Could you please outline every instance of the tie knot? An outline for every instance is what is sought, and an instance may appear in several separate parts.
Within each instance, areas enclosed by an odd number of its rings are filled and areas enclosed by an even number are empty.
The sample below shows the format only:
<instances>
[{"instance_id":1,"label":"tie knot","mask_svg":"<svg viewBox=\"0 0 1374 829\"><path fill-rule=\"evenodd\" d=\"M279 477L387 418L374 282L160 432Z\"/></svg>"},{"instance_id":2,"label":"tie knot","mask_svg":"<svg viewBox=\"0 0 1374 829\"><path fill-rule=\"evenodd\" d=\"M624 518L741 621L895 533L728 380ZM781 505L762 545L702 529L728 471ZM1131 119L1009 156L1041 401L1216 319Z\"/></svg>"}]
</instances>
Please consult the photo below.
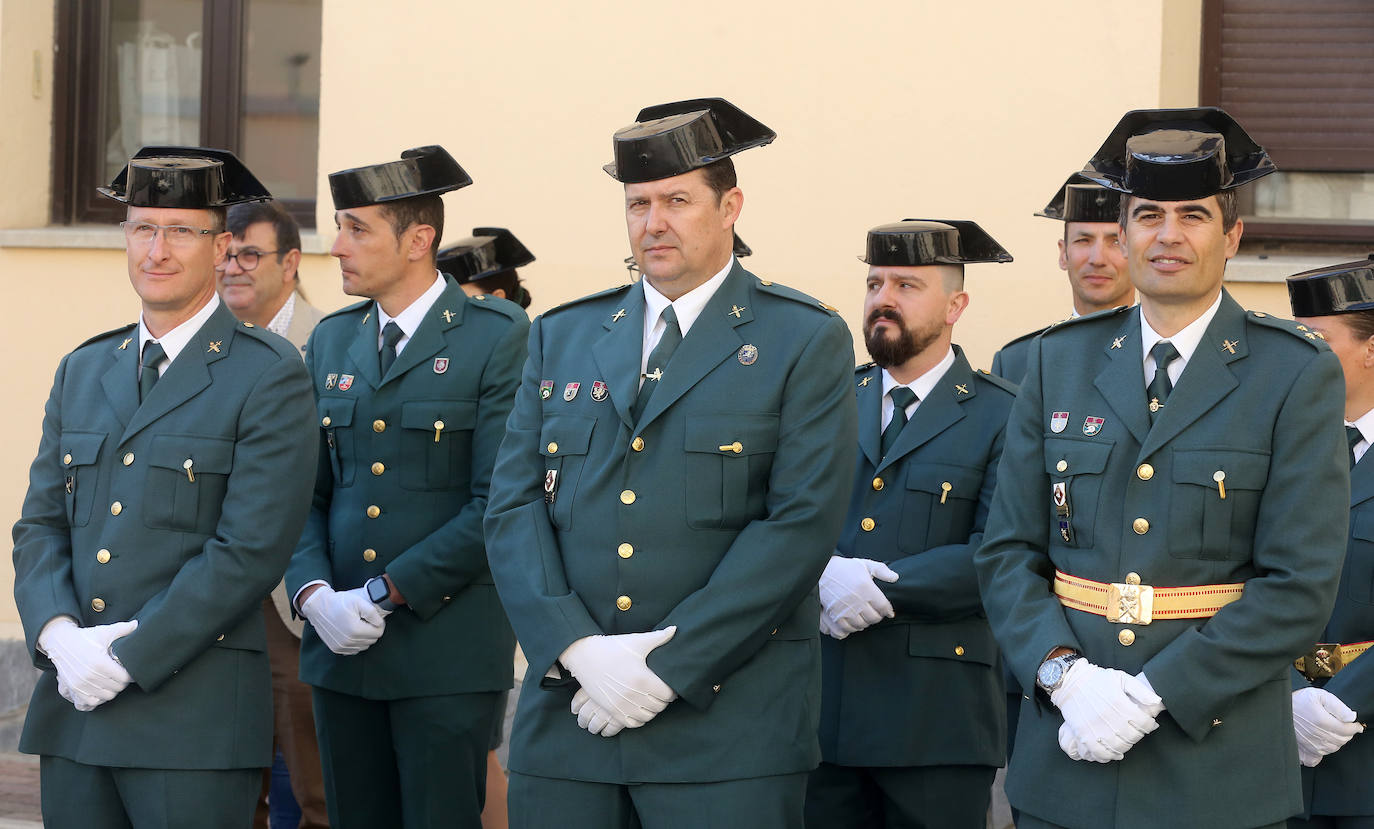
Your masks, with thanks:
<instances>
[{"instance_id":1,"label":"tie knot","mask_svg":"<svg viewBox=\"0 0 1374 829\"><path fill-rule=\"evenodd\" d=\"M890 390L889 395L893 402L895 407L904 410L917 400L917 396L910 388L903 386L897 386Z\"/></svg>"},{"instance_id":2,"label":"tie knot","mask_svg":"<svg viewBox=\"0 0 1374 829\"><path fill-rule=\"evenodd\" d=\"M141 363L144 368L153 368L165 358L165 351L161 345L155 341L150 340L145 344L142 355Z\"/></svg>"},{"instance_id":3,"label":"tie knot","mask_svg":"<svg viewBox=\"0 0 1374 829\"><path fill-rule=\"evenodd\" d=\"M1153 346L1150 352L1155 361L1157 370L1167 369L1170 364L1181 356L1173 344L1166 340L1157 343Z\"/></svg>"},{"instance_id":4,"label":"tie knot","mask_svg":"<svg viewBox=\"0 0 1374 829\"><path fill-rule=\"evenodd\" d=\"M661 312L661 317L665 324L676 325L678 324L678 317L672 304L668 304Z\"/></svg>"},{"instance_id":5,"label":"tie knot","mask_svg":"<svg viewBox=\"0 0 1374 829\"><path fill-rule=\"evenodd\" d=\"M382 336L384 346L394 349L397 344L404 335L402 329L394 321L390 321L382 328Z\"/></svg>"}]
</instances>

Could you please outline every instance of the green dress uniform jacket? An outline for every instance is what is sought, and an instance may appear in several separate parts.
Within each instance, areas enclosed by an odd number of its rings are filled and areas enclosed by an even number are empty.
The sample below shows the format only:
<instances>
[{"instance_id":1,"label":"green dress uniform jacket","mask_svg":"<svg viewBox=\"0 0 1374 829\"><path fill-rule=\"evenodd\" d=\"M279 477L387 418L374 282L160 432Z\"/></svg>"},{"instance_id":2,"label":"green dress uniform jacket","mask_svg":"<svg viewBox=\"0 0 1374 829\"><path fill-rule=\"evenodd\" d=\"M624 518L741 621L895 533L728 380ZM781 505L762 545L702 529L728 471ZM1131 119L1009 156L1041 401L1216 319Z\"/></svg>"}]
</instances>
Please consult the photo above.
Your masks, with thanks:
<instances>
[{"instance_id":1,"label":"green dress uniform jacket","mask_svg":"<svg viewBox=\"0 0 1374 829\"><path fill-rule=\"evenodd\" d=\"M34 663L44 670L32 697L20 747L23 752L63 757L87 765L169 769L229 769L271 765L272 706L261 602L281 576L306 514L316 451L309 424L311 405L308 380L296 349L277 335L237 322L222 304L186 345L140 405L137 374L139 356L137 327L118 329L87 342L62 360L45 412L43 432L21 518L14 528L15 596ZM134 681L112 701L84 714L58 695L54 667L36 648L36 638L49 619L70 614L82 627L136 619L139 627L111 648Z\"/></svg>"},{"instance_id":2,"label":"green dress uniform jacket","mask_svg":"<svg viewBox=\"0 0 1374 829\"><path fill-rule=\"evenodd\" d=\"M1351 506L1347 552L1334 611L1320 639L1324 643L1350 644L1374 640L1374 456L1365 455L1351 472ZM1367 732L1355 735L1342 749L1325 757L1314 769L1304 769L1307 812L1318 815L1374 815L1374 786L1370 786L1370 774L1374 767L1374 736ZM1357 712L1358 721L1367 723L1374 712L1374 659L1367 651L1333 677L1317 683ZM1300 687L1309 683L1299 676Z\"/></svg>"},{"instance_id":3,"label":"green dress uniform jacket","mask_svg":"<svg viewBox=\"0 0 1374 829\"><path fill-rule=\"evenodd\" d=\"M1056 741L1062 716L1037 693L1023 705L1007 786L1009 801L1023 812L1067 827L1251 827L1279 822L1302 809L1290 697L1290 662L1310 646L1331 614L1345 538L1349 457L1342 428L1343 383L1337 359L1320 339L1291 322L1244 311L1224 291L1218 310L1152 427L1147 406L1138 309L1116 309L1060 324L1033 341L1027 374L1012 412L987 534L975 560L989 619L1021 685L1030 689L1040 662L1058 645L1073 648L1097 665L1146 676L1167 707L1156 731L1142 738L1119 763L1099 764L1068 759ZM1148 625L1117 625L1096 614L1064 608L1051 592L1055 570L1098 582L1123 583L1134 572L1146 586L1185 586L1244 582L1244 595L1209 618L1155 619ZM1070 513L1068 541L1061 535L1051 487L1063 483ZM1225 499L1214 476L1224 472Z\"/></svg>"},{"instance_id":4,"label":"green dress uniform jacket","mask_svg":"<svg viewBox=\"0 0 1374 829\"><path fill-rule=\"evenodd\" d=\"M1017 384L1021 383L1026 373L1028 356L1031 349L1031 341L1048 329L1039 329L1027 333L1007 343L994 354L991 366L991 373Z\"/></svg>"},{"instance_id":5,"label":"green dress uniform jacket","mask_svg":"<svg viewBox=\"0 0 1374 829\"><path fill-rule=\"evenodd\" d=\"M367 699L384 700L509 689L514 637L500 605L487 564L482 524L492 469L523 362L528 321L519 305L494 297L468 298L453 280L448 283L384 378L379 376L378 318L373 301L359 303L327 316L316 327L307 347L306 363L315 388L320 462L309 520L286 574L288 594L294 598L309 581L320 580L343 592L385 572L409 603L387 617L384 636L362 653L344 657L332 653L309 624L302 637L301 678L308 684Z\"/></svg>"},{"instance_id":6,"label":"green dress uniform jacket","mask_svg":"<svg viewBox=\"0 0 1374 829\"><path fill-rule=\"evenodd\" d=\"M850 504L837 553L886 562L900 577L895 583L875 582L891 602L897 616L840 640L822 635L823 687L820 737L825 762L851 766L1001 765L1005 758L1005 699L997 646L983 614L973 556L981 541L996 482L1004 430L1016 388L1000 378L972 370L961 349L955 346L955 361L916 410L886 457L880 455L883 386L881 369L870 363L855 374L860 446Z\"/></svg>"},{"instance_id":7,"label":"green dress uniform jacket","mask_svg":"<svg viewBox=\"0 0 1374 829\"><path fill-rule=\"evenodd\" d=\"M645 305L639 284L616 288L552 310L533 324L529 357L497 468L487 523L491 566L530 665L511 739L511 769L527 775L610 783L712 782L809 771L818 763L817 725L820 702L817 581L839 535L855 449L852 337L839 316L803 294L756 277L736 264L687 333L637 423L630 415L639 389ZM648 667L681 696L646 725L608 739L582 730L569 710L575 683L544 679L568 645L587 635L651 631L672 625L677 635L648 655Z\"/></svg>"}]
</instances>

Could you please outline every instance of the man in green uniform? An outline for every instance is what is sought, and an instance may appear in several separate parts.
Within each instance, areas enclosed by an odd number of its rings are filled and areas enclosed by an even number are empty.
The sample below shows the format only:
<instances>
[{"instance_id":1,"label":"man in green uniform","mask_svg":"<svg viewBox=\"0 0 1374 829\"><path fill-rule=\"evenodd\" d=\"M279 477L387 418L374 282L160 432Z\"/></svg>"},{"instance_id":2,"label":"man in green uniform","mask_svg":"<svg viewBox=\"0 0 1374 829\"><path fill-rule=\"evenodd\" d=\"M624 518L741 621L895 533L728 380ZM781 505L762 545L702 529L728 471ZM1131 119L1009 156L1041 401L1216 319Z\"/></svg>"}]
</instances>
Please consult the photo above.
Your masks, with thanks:
<instances>
[{"instance_id":1,"label":"man in green uniform","mask_svg":"<svg viewBox=\"0 0 1374 829\"><path fill-rule=\"evenodd\" d=\"M806 775L818 762L819 658L817 580L839 536L854 450L853 354L849 329L827 305L743 270L732 255L732 228L744 202L730 155L772 141L774 132L722 99L699 99L647 108L614 138L615 161L605 169L624 184L628 235L644 279L566 304L540 318L531 329L530 354L497 466L487 524L492 569L530 665L510 743L512 827L796 827L802 822Z\"/></svg>"},{"instance_id":2,"label":"man in green uniform","mask_svg":"<svg viewBox=\"0 0 1374 829\"><path fill-rule=\"evenodd\" d=\"M512 633L501 609L486 561L481 523L492 469L524 357L528 320L518 305L493 297L470 297L434 266L443 224L442 194L472 181L444 149L432 146L404 151L400 160L330 174L339 234L331 251L340 261L345 293L370 298L326 317L310 336L306 360L317 398L321 459L309 521L287 571L287 592L308 624L302 639L301 676L311 686L332 826L479 827L486 757L498 692L511 686Z\"/></svg>"},{"instance_id":3,"label":"man in green uniform","mask_svg":"<svg viewBox=\"0 0 1374 829\"><path fill-rule=\"evenodd\" d=\"M1345 544L1348 473L1346 444L1339 424L1343 388L1338 361L1317 335L1290 322L1242 310L1222 287L1223 270L1242 237L1233 189L1275 169L1266 154L1227 114L1214 108L1128 112L1083 173L1123 194L1121 223L1126 258L1141 304L1060 323L1032 342L1027 374L1010 417L988 532L976 558L987 616L1022 688L1037 689L1023 705L1006 791L1024 826L1121 827L1249 827L1279 824L1302 807L1289 695L1289 665L1314 641L1329 616Z\"/></svg>"},{"instance_id":4,"label":"man in green uniform","mask_svg":"<svg viewBox=\"0 0 1374 829\"><path fill-rule=\"evenodd\" d=\"M869 230L863 337L874 362L858 368L854 383L859 413L859 456L843 535L820 580L823 676L820 736L824 762L809 778L806 825L820 829L938 826L984 827L995 769L1004 763L1005 734L1003 688L996 644L983 613L973 563L995 487L1005 425L1016 389L1011 383L972 368L952 337L954 324L970 303L963 288L965 263L1011 261L1011 256L974 222L909 220Z\"/></svg>"},{"instance_id":5,"label":"man in green uniform","mask_svg":"<svg viewBox=\"0 0 1374 829\"><path fill-rule=\"evenodd\" d=\"M20 749L41 755L43 816L47 827L248 827L263 768L272 762L272 706L261 602L279 579L305 519L316 451L307 419L312 415L309 384L298 354L286 340L235 319L215 294L215 266L228 248L224 206L271 197L230 152L180 147L144 147L103 194L129 205L125 230L129 277L143 309L139 322L92 338L62 360L48 404L21 518L14 528L15 597L35 664L44 670L30 703Z\"/></svg>"},{"instance_id":6,"label":"man in green uniform","mask_svg":"<svg viewBox=\"0 0 1374 829\"><path fill-rule=\"evenodd\" d=\"M1118 224L1119 194L1074 173L1065 183L1046 206L1034 215L1063 221L1063 237L1058 241L1059 267L1066 272L1071 290L1073 309L1071 318L1134 303L1135 290L1130 281L1119 241L1120 228ZM1040 328L1025 334L1007 343L994 355L991 372L1019 384L1025 374L1030 341L1046 329Z\"/></svg>"}]
</instances>

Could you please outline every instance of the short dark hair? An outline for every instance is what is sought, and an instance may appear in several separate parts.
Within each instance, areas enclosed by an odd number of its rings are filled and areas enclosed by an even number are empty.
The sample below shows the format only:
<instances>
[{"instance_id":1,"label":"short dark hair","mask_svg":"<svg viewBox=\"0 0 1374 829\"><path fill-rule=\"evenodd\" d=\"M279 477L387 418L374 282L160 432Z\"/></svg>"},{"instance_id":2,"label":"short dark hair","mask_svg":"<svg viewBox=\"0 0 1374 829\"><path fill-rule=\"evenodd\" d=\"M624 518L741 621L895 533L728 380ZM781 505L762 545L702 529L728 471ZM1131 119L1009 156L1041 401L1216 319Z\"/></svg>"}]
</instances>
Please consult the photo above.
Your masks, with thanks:
<instances>
[{"instance_id":1,"label":"short dark hair","mask_svg":"<svg viewBox=\"0 0 1374 829\"><path fill-rule=\"evenodd\" d=\"M217 234L224 231L226 227L226 208L222 207L214 207L206 209L210 214L212 227L208 228Z\"/></svg>"},{"instance_id":2,"label":"short dark hair","mask_svg":"<svg viewBox=\"0 0 1374 829\"><path fill-rule=\"evenodd\" d=\"M1223 233L1228 233L1234 228L1239 218L1238 198L1234 189L1219 191L1216 195L1221 213ZM1128 211L1132 194L1124 193L1120 197L1119 218L1119 225L1124 228L1128 223L1129 218Z\"/></svg>"},{"instance_id":3,"label":"short dark hair","mask_svg":"<svg viewBox=\"0 0 1374 829\"><path fill-rule=\"evenodd\" d=\"M241 238L249 226L259 223L270 223L274 231L277 250L276 257L279 264L288 252L301 249L301 238L298 224L278 201L270 201L235 204L228 208L227 219L227 229L237 238Z\"/></svg>"},{"instance_id":4,"label":"short dark hair","mask_svg":"<svg viewBox=\"0 0 1374 829\"><path fill-rule=\"evenodd\" d=\"M1345 323L1357 339L1366 340L1374 336L1374 311L1365 310L1345 313L1338 315Z\"/></svg>"},{"instance_id":5,"label":"short dark hair","mask_svg":"<svg viewBox=\"0 0 1374 829\"><path fill-rule=\"evenodd\" d=\"M518 303L523 308L528 308L531 303L531 296L519 279L516 269L508 269L471 282L485 293L492 294L500 288L508 300Z\"/></svg>"},{"instance_id":6,"label":"short dark hair","mask_svg":"<svg viewBox=\"0 0 1374 829\"><path fill-rule=\"evenodd\" d=\"M384 203L379 205L397 237L413 226L421 224L434 227L435 233L429 250L431 261L435 259L443 233L444 225L444 210L442 200L438 194L417 196Z\"/></svg>"},{"instance_id":7,"label":"short dark hair","mask_svg":"<svg viewBox=\"0 0 1374 829\"><path fill-rule=\"evenodd\" d=\"M730 156L701 167L707 184L715 193L719 204L726 192L737 186L737 176L734 164Z\"/></svg>"}]
</instances>

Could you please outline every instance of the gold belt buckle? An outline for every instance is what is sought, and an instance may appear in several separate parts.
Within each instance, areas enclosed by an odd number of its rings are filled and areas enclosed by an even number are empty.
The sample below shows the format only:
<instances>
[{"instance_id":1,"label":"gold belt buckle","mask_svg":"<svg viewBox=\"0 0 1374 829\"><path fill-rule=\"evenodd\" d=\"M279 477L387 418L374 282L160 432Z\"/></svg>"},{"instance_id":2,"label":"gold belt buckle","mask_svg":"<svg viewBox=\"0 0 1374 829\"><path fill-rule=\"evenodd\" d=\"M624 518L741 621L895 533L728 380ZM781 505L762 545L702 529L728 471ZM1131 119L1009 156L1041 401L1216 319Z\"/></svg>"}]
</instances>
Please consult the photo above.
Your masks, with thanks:
<instances>
[{"instance_id":1,"label":"gold belt buckle","mask_svg":"<svg viewBox=\"0 0 1374 829\"><path fill-rule=\"evenodd\" d=\"M1313 680L1333 677L1337 673L1345 666L1340 644L1332 643L1318 643L1303 656L1304 667L1302 671L1304 675Z\"/></svg>"},{"instance_id":2,"label":"gold belt buckle","mask_svg":"<svg viewBox=\"0 0 1374 829\"><path fill-rule=\"evenodd\" d=\"M1105 616L1108 622L1123 624L1148 625L1152 622L1153 586L1138 583L1138 577L1131 579L1129 575L1127 583L1109 583Z\"/></svg>"}]
</instances>

